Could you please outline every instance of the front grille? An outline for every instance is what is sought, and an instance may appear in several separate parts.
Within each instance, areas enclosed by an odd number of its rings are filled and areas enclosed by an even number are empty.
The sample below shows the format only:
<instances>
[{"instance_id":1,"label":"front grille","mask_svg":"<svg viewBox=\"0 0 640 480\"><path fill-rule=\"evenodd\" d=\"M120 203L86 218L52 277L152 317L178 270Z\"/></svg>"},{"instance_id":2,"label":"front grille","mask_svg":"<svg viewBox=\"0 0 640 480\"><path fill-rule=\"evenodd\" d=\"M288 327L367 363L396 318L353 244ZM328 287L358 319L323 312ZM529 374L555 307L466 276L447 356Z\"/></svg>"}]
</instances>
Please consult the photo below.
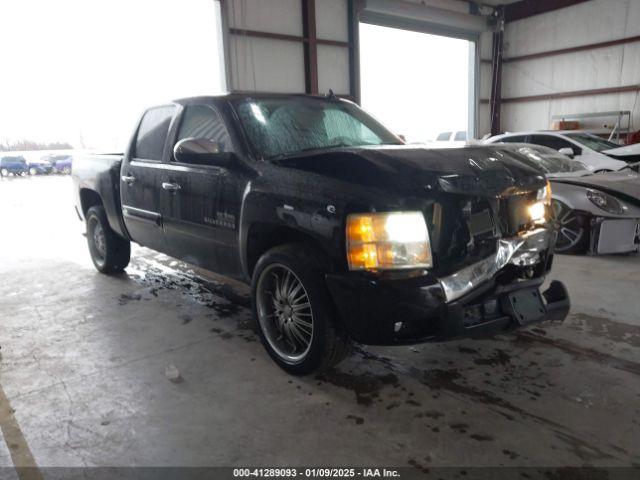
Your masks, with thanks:
<instances>
[{"instance_id":1,"label":"front grille","mask_svg":"<svg viewBox=\"0 0 640 480\"><path fill-rule=\"evenodd\" d=\"M445 276L497 253L497 239L504 237L512 237L533 227L528 218L528 206L535 201L536 191L523 194L514 195L501 199L491 199L450 194L443 197L431 205L425 215L428 221L435 269L439 276Z\"/></svg>"}]
</instances>

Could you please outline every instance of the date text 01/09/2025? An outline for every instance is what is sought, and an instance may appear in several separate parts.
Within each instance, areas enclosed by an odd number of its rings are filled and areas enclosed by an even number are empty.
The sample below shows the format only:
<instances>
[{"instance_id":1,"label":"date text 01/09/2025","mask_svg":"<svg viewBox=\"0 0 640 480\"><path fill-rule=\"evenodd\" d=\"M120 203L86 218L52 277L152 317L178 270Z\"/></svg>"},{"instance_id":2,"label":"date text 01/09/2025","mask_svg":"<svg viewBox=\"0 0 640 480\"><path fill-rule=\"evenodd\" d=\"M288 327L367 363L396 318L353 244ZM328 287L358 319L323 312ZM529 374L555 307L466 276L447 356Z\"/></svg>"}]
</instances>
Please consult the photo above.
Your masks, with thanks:
<instances>
[{"instance_id":1,"label":"date text 01/09/2025","mask_svg":"<svg viewBox=\"0 0 640 480\"><path fill-rule=\"evenodd\" d=\"M273 477L277 478L286 477L293 478L297 477L310 478L352 478L356 477L377 478L391 478L400 476L399 472L393 469L381 468L307 468L303 469L297 468L237 468L233 470L233 476L238 478L247 477Z\"/></svg>"}]
</instances>

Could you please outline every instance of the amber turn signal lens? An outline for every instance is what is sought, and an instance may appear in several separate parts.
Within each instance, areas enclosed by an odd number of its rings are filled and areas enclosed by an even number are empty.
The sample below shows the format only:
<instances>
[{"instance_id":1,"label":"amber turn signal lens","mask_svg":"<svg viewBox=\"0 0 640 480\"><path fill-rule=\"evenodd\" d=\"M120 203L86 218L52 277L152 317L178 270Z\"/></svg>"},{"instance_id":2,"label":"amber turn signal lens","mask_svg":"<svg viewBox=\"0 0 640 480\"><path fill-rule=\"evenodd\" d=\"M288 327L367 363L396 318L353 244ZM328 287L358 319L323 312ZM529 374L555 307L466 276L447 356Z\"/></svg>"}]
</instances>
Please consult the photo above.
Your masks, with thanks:
<instances>
[{"instance_id":1,"label":"amber turn signal lens","mask_svg":"<svg viewBox=\"0 0 640 480\"><path fill-rule=\"evenodd\" d=\"M347 241L347 257L350 270L406 269L411 268L426 268L432 266L431 252L427 227L421 212L393 212L385 213L352 214L348 216L346 229Z\"/></svg>"}]
</instances>

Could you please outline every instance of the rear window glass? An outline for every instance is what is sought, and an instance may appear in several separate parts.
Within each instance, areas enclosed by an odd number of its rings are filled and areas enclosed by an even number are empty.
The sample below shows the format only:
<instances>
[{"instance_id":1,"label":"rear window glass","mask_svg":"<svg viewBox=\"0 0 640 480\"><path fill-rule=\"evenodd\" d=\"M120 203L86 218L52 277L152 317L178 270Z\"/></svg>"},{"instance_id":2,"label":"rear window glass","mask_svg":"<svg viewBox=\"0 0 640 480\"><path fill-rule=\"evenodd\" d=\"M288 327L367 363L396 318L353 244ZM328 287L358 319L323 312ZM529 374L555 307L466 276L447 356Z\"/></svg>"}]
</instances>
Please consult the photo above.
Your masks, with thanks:
<instances>
[{"instance_id":1,"label":"rear window glass","mask_svg":"<svg viewBox=\"0 0 640 480\"><path fill-rule=\"evenodd\" d=\"M467 140L467 136L466 131L457 131L454 140L457 141L465 141Z\"/></svg>"},{"instance_id":2,"label":"rear window glass","mask_svg":"<svg viewBox=\"0 0 640 480\"><path fill-rule=\"evenodd\" d=\"M174 110L174 106L164 106L150 109L145 113L138 129L135 147L134 158L154 160L161 161L169 126Z\"/></svg>"}]
</instances>

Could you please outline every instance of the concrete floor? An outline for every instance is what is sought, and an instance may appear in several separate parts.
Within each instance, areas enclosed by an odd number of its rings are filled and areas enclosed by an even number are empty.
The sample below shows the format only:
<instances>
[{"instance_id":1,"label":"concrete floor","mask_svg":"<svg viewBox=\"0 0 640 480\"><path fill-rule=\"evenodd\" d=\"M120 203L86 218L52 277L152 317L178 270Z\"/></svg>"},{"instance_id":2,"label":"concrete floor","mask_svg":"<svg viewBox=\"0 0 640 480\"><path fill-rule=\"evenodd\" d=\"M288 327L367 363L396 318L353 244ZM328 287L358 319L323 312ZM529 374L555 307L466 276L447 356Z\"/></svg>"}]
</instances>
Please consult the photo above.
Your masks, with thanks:
<instances>
[{"instance_id":1,"label":"concrete floor","mask_svg":"<svg viewBox=\"0 0 640 480\"><path fill-rule=\"evenodd\" d=\"M488 466L624 466L640 464L640 323L638 291L639 257L557 257L552 277L566 281L574 303L571 316L562 324L550 323L496 339L389 348L360 348L335 371L322 377L293 378L285 374L269 359L251 328L246 289L214 279L202 281L188 266L143 248L135 248L128 273L114 278L98 274L91 264L80 224L71 206L71 180L62 176L0 180L0 420L4 441L0 443L0 465L77 466L339 465ZM164 375L169 364L179 370L184 381L174 384Z\"/></svg>"}]
</instances>

